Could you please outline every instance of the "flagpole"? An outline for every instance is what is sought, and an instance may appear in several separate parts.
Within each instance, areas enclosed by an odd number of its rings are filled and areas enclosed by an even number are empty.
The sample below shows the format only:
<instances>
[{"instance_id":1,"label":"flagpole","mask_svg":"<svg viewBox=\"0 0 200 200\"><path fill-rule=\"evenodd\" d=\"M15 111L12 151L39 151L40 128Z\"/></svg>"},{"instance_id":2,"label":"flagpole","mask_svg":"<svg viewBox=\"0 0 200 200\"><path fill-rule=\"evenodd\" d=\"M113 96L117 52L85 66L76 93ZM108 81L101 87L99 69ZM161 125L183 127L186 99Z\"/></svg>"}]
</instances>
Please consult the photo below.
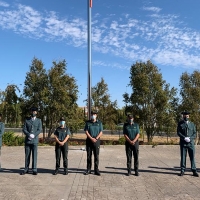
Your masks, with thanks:
<instances>
[{"instance_id":1,"label":"flagpole","mask_svg":"<svg viewBox=\"0 0 200 200\"><path fill-rule=\"evenodd\" d=\"M92 0L87 0L88 2L88 120L90 120L91 116L91 82L92 78L91 71L91 14L92 4Z\"/></svg>"}]
</instances>

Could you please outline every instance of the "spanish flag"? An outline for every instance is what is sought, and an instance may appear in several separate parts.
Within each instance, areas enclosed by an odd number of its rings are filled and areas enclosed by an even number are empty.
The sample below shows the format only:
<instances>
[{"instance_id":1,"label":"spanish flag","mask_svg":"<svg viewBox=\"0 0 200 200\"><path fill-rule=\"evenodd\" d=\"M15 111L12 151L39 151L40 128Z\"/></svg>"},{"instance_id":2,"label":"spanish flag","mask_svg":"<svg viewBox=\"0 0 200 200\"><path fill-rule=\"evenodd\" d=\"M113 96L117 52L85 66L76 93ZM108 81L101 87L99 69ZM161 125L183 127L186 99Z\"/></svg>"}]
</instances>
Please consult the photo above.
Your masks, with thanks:
<instances>
[{"instance_id":1,"label":"spanish flag","mask_svg":"<svg viewBox=\"0 0 200 200\"><path fill-rule=\"evenodd\" d=\"M92 0L89 0L89 7L92 8Z\"/></svg>"}]
</instances>

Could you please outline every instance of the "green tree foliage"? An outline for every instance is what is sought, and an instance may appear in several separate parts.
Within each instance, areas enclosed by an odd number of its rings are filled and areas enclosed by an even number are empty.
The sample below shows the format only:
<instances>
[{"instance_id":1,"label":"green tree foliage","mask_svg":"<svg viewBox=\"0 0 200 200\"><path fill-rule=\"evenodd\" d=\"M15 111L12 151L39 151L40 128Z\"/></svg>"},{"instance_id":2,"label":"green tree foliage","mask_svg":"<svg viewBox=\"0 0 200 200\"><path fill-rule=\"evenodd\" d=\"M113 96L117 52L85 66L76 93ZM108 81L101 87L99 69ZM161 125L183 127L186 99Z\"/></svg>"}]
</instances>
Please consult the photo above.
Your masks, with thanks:
<instances>
[{"instance_id":1,"label":"green tree foliage","mask_svg":"<svg viewBox=\"0 0 200 200\"><path fill-rule=\"evenodd\" d=\"M40 113L41 118L44 114L48 99L48 76L46 70L42 61L36 58L35 57L32 61L29 72L26 73L26 76L24 84L23 94L23 98L21 98L21 101L22 113L24 117L28 115L29 115L29 111L30 107L35 106L37 106L41 112Z\"/></svg>"},{"instance_id":2,"label":"green tree foliage","mask_svg":"<svg viewBox=\"0 0 200 200\"><path fill-rule=\"evenodd\" d=\"M51 133L54 127L56 121L62 116L66 117L67 123L70 127L71 131L75 132L79 127L80 129L79 125L83 123L83 117L80 121L80 119L75 122L75 121L79 116L80 118L78 107L76 103L78 96L78 86L77 86L75 78L67 74L66 73L66 61L64 60L62 61L57 62L59 63L53 62L53 67L49 70L48 75L49 80L48 97L48 113L47 113L49 125L50 132L48 133Z\"/></svg>"},{"instance_id":3,"label":"green tree foliage","mask_svg":"<svg viewBox=\"0 0 200 200\"><path fill-rule=\"evenodd\" d=\"M147 134L148 142L152 141L153 137L158 131L158 127L162 127L165 120L170 114L170 107L169 103L171 98L171 93L177 91L174 89L169 91L169 85L162 79L162 75L157 68L151 61L147 61L146 63L142 62L137 62L131 66L130 73L130 82L129 84L132 89L132 93L130 96L126 93L123 95L126 106L126 112L131 112L135 115L135 120L139 122L144 128Z\"/></svg>"},{"instance_id":4,"label":"green tree foliage","mask_svg":"<svg viewBox=\"0 0 200 200\"><path fill-rule=\"evenodd\" d=\"M18 101L19 99L17 94L16 93L16 92L20 92L19 87L13 84L11 84L7 86L4 93L4 97L2 105L3 105L3 115L5 119L6 124L8 124L10 126L15 125L13 124L18 125L21 118L20 119L20 114Z\"/></svg>"},{"instance_id":5,"label":"green tree foliage","mask_svg":"<svg viewBox=\"0 0 200 200\"><path fill-rule=\"evenodd\" d=\"M97 83L93 88L92 86L92 95L93 107L99 110L98 115L99 119L102 121L103 125L111 130L114 130L118 121L117 116L118 116L117 107L117 101L112 102L110 99L110 95L109 93L108 86L105 82L103 78L101 78L101 81Z\"/></svg>"},{"instance_id":6,"label":"green tree foliage","mask_svg":"<svg viewBox=\"0 0 200 200\"><path fill-rule=\"evenodd\" d=\"M37 106L39 109L39 116L42 120L43 124L48 130L48 136L50 136L54 131L61 116L65 117L67 125L69 125L72 132L76 131L79 126L79 124L83 124L83 119L80 119L75 122L75 120L79 114L78 107L76 103L78 96L78 88L76 84L76 80L71 76L66 73L66 62L65 60L57 62L53 61L52 66L47 72L42 61L34 58L30 67L30 71L28 71L26 77L24 84L23 96L21 98L21 105L23 112L24 117L30 114L29 110L31 106Z\"/></svg>"},{"instance_id":7,"label":"green tree foliage","mask_svg":"<svg viewBox=\"0 0 200 200\"><path fill-rule=\"evenodd\" d=\"M195 124L197 128L197 132L199 130L200 126L200 120L199 122L200 114L200 73L199 71L195 71L191 74L190 74L186 72L181 75L180 80L180 94L182 98L182 100L181 104L179 108L179 112L184 111L182 110L187 110L191 112L190 118Z\"/></svg>"},{"instance_id":8,"label":"green tree foliage","mask_svg":"<svg viewBox=\"0 0 200 200\"><path fill-rule=\"evenodd\" d=\"M0 113L3 113L3 111L5 104L5 92L1 90L0 91ZM4 119L4 116L3 117Z\"/></svg>"}]
</instances>

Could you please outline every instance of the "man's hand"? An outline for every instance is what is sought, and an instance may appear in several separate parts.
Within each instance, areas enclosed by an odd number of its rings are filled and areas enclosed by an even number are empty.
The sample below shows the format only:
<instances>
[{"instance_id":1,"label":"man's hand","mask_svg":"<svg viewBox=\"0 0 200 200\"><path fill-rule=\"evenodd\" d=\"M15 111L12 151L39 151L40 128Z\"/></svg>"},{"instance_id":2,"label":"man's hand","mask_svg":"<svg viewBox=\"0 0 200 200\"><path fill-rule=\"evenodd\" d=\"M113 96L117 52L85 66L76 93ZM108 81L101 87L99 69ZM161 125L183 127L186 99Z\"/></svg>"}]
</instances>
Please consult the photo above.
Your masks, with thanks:
<instances>
[{"instance_id":1,"label":"man's hand","mask_svg":"<svg viewBox=\"0 0 200 200\"><path fill-rule=\"evenodd\" d=\"M134 139L132 142L131 140L131 144L134 145L135 143Z\"/></svg>"},{"instance_id":2,"label":"man's hand","mask_svg":"<svg viewBox=\"0 0 200 200\"><path fill-rule=\"evenodd\" d=\"M64 142L59 142L60 146L63 146L64 144Z\"/></svg>"},{"instance_id":3,"label":"man's hand","mask_svg":"<svg viewBox=\"0 0 200 200\"><path fill-rule=\"evenodd\" d=\"M33 138L36 136L34 134L30 134L30 138L34 139Z\"/></svg>"},{"instance_id":4,"label":"man's hand","mask_svg":"<svg viewBox=\"0 0 200 200\"><path fill-rule=\"evenodd\" d=\"M185 137L184 140L189 143L190 141L190 137Z\"/></svg>"},{"instance_id":5,"label":"man's hand","mask_svg":"<svg viewBox=\"0 0 200 200\"><path fill-rule=\"evenodd\" d=\"M93 138L91 139L93 143L96 143L97 139L95 138Z\"/></svg>"}]
</instances>

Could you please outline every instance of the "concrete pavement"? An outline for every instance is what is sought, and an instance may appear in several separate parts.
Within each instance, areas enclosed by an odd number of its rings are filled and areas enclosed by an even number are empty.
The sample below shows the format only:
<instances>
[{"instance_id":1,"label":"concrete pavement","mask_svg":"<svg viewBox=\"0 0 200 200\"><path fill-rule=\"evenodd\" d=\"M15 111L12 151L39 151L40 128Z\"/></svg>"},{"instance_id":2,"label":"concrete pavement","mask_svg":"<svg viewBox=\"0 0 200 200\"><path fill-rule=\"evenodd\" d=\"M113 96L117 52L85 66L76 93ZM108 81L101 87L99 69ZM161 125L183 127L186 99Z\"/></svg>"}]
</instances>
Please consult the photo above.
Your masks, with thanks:
<instances>
[{"instance_id":1,"label":"concrete pavement","mask_svg":"<svg viewBox=\"0 0 200 200\"><path fill-rule=\"evenodd\" d=\"M180 158L178 145L158 146L154 148L151 146L140 145L140 176L136 177L133 172L131 176L127 176L125 150L124 146L101 146L100 155L100 167L101 177L91 174L85 177L84 173L86 166L86 151L81 150L82 146L69 146L69 175L63 176L63 168L57 176L52 175L55 167L55 162L54 147L39 147L38 152L38 175L27 174L23 176L19 175L24 166L24 147L2 147L2 155L1 159L2 163L2 169L0 173L0 200L58 200L128 200L162 200L180 200L184 199L195 200L200 199L200 178L191 176L189 157L187 160L187 167L188 169L183 177L178 177ZM200 146L196 146L196 163L198 168L200 168Z\"/></svg>"}]
</instances>

